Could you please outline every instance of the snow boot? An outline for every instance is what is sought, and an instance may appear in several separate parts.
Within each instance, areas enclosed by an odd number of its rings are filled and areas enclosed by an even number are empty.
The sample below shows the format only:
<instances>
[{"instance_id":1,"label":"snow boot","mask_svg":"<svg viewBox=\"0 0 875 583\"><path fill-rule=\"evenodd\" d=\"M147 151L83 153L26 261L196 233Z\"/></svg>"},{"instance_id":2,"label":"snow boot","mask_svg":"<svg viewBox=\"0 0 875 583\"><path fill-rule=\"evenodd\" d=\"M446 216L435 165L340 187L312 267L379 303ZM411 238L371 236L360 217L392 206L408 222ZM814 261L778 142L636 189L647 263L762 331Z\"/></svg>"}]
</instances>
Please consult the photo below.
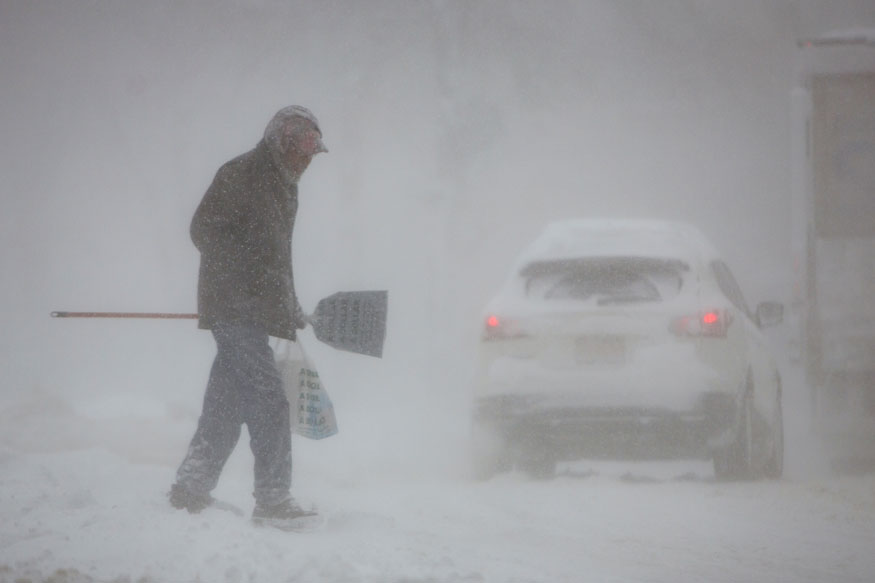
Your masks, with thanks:
<instances>
[{"instance_id":1,"label":"snow boot","mask_svg":"<svg viewBox=\"0 0 875 583\"><path fill-rule=\"evenodd\" d=\"M321 524L321 518L315 510L303 510L292 497L271 506L256 504L252 516L253 523L258 526L269 526L288 531L294 531L311 530Z\"/></svg>"},{"instance_id":2,"label":"snow boot","mask_svg":"<svg viewBox=\"0 0 875 583\"><path fill-rule=\"evenodd\" d=\"M199 494L192 492L183 486L175 483L171 487L168 497L171 505L175 508L180 509L184 509L193 514L198 513L213 504L214 500L209 494Z\"/></svg>"}]
</instances>

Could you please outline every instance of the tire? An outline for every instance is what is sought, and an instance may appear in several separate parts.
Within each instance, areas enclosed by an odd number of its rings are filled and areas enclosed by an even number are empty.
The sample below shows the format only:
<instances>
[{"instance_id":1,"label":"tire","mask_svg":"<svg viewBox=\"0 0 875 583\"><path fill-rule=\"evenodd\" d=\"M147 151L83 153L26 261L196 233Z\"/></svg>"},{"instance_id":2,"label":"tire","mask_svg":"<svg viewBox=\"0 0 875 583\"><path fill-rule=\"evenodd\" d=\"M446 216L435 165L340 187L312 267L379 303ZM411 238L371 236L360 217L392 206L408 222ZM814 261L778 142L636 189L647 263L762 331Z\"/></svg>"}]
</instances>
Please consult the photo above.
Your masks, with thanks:
<instances>
[{"instance_id":1,"label":"tire","mask_svg":"<svg viewBox=\"0 0 875 583\"><path fill-rule=\"evenodd\" d=\"M472 477L478 481L488 480L497 474L510 471L513 466L511 457L507 449L505 441L494 429L475 426L472 431L471 442L470 468Z\"/></svg>"},{"instance_id":2,"label":"tire","mask_svg":"<svg viewBox=\"0 0 875 583\"><path fill-rule=\"evenodd\" d=\"M554 456L547 454L542 454L541 456L531 457L521 460L518 464L519 468L533 479L544 480L552 479L556 474L556 470L557 462Z\"/></svg>"},{"instance_id":3,"label":"tire","mask_svg":"<svg viewBox=\"0 0 875 583\"><path fill-rule=\"evenodd\" d=\"M753 436L753 386L751 374L748 373L745 391L739 409L739 414L734 441L724 448L715 452L713 462L715 477L719 480L744 480L753 478L754 441Z\"/></svg>"},{"instance_id":4,"label":"tire","mask_svg":"<svg viewBox=\"0 0 875 583\"><path fill-rule=\"evenodd\" d=\"M782 393L780 383L779 384L776 399L775 410L776 412L772 427L772 448L768 459L764 469L764 477L771 479L778 479L782 477L784 466L784 435L782 405Z\"/></svg>"},{"instance_id":5,"label":"tire","mask_svg":"<svg viewBox=\"0 0 875 583\"><path fill-rule=\"evenodd\" d=\"M509 472L513 466L508 456L499 453L489 456L483 455L479 457L475 457L472 462L472 475L475 481L486 481L498 474Z\"/></svg>"}]
</instances>

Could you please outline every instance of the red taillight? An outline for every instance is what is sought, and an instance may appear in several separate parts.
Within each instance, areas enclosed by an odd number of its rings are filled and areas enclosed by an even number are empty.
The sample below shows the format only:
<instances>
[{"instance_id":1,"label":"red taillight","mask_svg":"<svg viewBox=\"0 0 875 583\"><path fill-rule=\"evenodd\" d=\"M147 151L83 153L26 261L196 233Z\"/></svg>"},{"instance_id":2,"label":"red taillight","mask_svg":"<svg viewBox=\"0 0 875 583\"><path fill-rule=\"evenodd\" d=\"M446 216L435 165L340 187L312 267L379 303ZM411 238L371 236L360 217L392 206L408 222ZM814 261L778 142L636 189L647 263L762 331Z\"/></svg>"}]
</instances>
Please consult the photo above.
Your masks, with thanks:
<instances>
[{"instance_id":1,"label":"red taillight","mask_svg":"<svg viewBox=\"0 0 875 583\"><path fill-rule=\"evenodd\" d=\"M514 322L505 318L500 318L495 315L488 315L485 320L482 338L485 340L499 340L513 338L517 338L523 336L518 327Z\"/></svg>"},{"instance_id":2,"label":"red taillight","mask_svg":"<svg viewBox=\"0 0 875 583\"><path fill-rule=\"evenodd\" d=\"M703 337L725 337L732 320L731 312L727 310L715 309L703 311L697 314L682 316L675 319L670 326L672 332L680 336Z\"/></svg>"},{"instance_id":3,"label":"red taillight","mask_svg":"<svg viewBox=\"0 0 875 583\"><path fill-rule=\"evenodd\" d=\"M488 315L485 320L485 325L483 331L482 338L485 340L496 340L505 337L504 331L502 328L502 321L495 315Z\"/></svg>"}]
</instances>

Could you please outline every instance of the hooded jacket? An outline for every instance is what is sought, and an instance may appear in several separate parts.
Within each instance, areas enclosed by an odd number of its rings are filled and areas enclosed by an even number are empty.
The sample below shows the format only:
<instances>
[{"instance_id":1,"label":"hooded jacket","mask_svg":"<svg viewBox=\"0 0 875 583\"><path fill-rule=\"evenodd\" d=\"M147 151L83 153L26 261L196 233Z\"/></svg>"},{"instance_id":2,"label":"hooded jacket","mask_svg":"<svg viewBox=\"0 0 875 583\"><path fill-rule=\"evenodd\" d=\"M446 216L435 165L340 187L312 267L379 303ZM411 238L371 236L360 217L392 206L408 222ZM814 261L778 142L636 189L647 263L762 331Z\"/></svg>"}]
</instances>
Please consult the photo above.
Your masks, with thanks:
<instances>
[{"instance_id":1,"label":"hooded jacket","mask_svg":"<svg viewBox=\"0 0 875 583\"><path fill-rule=\"evenodd\" d=\"M295 294L291 258L292 235L297 209L297 184L288 182L277 166L267 140L262 140L254 149L225 164L220 168L194 214L190 230L192 240L201 254L198 289L199 328L211 329L218 323L241 323L255 325L267 331L270 336L294 340L296 329L303 326L303 316Z\"/></svg>"}]
</instances>

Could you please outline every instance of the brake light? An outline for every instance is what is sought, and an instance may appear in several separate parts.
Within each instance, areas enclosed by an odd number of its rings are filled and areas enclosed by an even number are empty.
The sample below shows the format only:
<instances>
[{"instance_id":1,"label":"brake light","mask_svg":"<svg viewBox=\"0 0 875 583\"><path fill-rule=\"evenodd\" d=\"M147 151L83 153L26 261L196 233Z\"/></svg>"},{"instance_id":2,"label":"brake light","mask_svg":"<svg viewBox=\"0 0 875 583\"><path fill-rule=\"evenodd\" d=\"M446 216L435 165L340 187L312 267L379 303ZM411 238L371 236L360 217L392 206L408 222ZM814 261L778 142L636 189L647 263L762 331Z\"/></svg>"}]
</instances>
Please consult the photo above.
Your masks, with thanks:
<instances>
[{"instance_id":1,"label":"brake light","mask_svg":"<svg viewBox=\"0 0 875 583\"><path fill-rule=\"evenodd\" d=\"M696 314L681 316L672 321L670 328L672 332L679 336L702 337L725 337L732 322L732 315L729 310L721 309L712 309L700 312Z\"/></svg>"},{"instance_id":2,"label":"brake light","mask_svg":"<svg viewBox=\"0 0 875 583\"><path fill-rule=\"evenodd\" d=\"M485 320L485 324L482 336L483 340L495 340L503 338L505 335L502 329L502 321L495 315L488 315Z\"/></svg>"},{"instance_id":3,"label":"brake light","mask_svg":"<svg viewBox=\"0 0 875 583\"><path fill-rule=\"evenodd\" d=\"M511 321L494 315L488 315L485 320L482 338L485 340L499 340L524 336L519 330L517 326Z\"/></svg>"}]
</instances>

